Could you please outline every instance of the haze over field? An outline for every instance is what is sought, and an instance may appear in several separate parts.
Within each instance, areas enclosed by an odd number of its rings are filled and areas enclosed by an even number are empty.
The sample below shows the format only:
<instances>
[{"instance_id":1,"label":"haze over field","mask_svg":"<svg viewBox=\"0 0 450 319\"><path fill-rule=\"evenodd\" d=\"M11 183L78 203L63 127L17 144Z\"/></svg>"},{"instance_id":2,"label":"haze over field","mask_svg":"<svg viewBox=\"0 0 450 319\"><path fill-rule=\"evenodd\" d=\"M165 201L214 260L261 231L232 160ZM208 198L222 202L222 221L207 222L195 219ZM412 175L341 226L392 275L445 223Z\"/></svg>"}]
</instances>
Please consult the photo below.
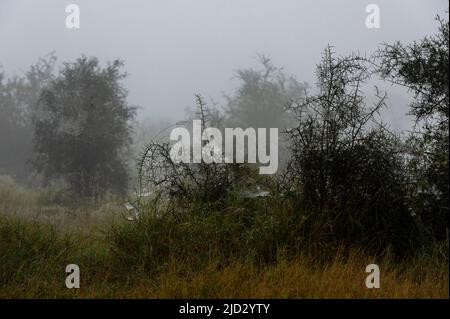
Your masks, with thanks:
<instances>
[{"instance_id":1,"label":"haze over field","mask_svg":"<svg viewBox=\"0 0 450 319\"><path fill-rule=\"evenodd\" d=\"M65 27L65 7L72 1L38 0L1 0L0 5L0 62L7 75L24 72L39 57L54 51L60 61L72 61L83 53L89 56L96 56L103 62L119 58L125 60L125 69L130 75L124 82L130 92L129 103L143 107L138 114L141 118L146 116L168 118L175 120L182 118L186 107L193 105L193 94L198 92L219 102L223 102L223 92L230 93L239 85L234 77L234 70L259 66L255 58L256 52L270 56L275 65L284 67L286 73L295 75L299 81L306 81L313 86L315 82L315 66L320 60L321 52L327 44L333 45L338 53L349 53L353 51L371 54L380 43L402 40L407 43L433 33L437 27L434 18L438 12L443 14L447 6L447 0L398 0L394 1L384 0L376 1L381 11L381 29L367 29L364 24L367 14L364 9L371 1L298 1L294 0L272 1L249 0L237 1L213 0L183 1L179 0L165 1L92 1L80 0L73 2L79 5L81 13L81 29L71 30ZM396 105L386 111L394 129L408 128L409 120L404 116L410 96L399 88L391 88L388 103Z\"/></svg>"},{"instance_id":2,"label":"haze over field","mask_svg":"<svg viewBox=\"0 0 450 319\"><path fill-rule=\"evenodd\" d=\"M365 298L449 298L449 41L448 0L169 0L165 1L121 0L0 0L0 298Z\"/></svg>"}]
</instances>

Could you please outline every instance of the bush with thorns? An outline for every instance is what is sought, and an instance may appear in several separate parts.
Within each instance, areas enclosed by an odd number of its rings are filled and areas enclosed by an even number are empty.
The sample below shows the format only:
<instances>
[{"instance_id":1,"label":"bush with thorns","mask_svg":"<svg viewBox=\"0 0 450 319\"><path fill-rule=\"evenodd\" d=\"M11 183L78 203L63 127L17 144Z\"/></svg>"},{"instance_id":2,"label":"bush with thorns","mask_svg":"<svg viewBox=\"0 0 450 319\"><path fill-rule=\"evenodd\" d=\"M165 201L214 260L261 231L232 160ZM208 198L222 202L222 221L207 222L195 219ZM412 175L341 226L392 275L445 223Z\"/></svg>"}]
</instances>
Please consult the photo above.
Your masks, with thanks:
<instances>
[{"instance_id":1,"label":"bush with thorns","mask_svg":"<svg viewBox=\"0 0 450 319\"><path fill-rule=\"evenodd\" d=\"M148 188L157 194L159 198L165 198L170 203L179 207L186 207L192 204L211 205L218 205L223 204L224 199L231 193L235 191L237 186L242 185L242 181L248 178L252 170L244 164L207 163L203 160L199 163L174 162L170 155L171 144L168 142L152 141L146 145L138 162L138 173L139 193ZM196 95L197 106L202 128L203 129L210 125L208 116L209 112L203 99L200 95ZM208 139L202 142L208 144Z\"/></svg>"}]
</instances>

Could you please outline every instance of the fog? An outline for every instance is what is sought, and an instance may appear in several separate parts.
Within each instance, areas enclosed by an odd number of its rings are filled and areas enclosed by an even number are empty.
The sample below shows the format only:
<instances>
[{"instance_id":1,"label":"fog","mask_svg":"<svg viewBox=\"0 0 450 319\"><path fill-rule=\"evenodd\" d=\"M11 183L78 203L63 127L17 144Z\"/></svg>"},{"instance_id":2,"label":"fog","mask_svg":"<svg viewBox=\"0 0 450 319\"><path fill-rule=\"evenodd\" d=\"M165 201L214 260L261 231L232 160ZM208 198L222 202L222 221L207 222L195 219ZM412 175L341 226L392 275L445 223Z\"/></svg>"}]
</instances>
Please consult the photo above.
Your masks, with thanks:
<instances>
[{"instance_id":1,"label":"fog","mask_svg":"<svg viewBox=\"0 0 450 319\"><path fill-rule=\"evenodd\" d=\"M40 57L54 51L59 61L71 61L83 54L98 57L102 62L119 58L125 60L125 68L129 75L125 83L129 91L129 102L140 107L139 117L182 119L186 107L194 104L193 93L200 93L221 102L223 94L232 92L238 85L233 77L235 70L258 66L254 55L261 53L270 56L274 65L283 67L288 74L292 74L299 80L314 84L314 66L320 59L321 52L327 44L333 45L338 53L349 53L353 51L370 54L381 43L399 40L406 43L434 33L438 26L433 19L438 12L444 15L448 2L441 0L424 1L418 0L376 1L380 8L381 29L368 29L365 25L366 13L365 8L369 1L342 1L248 0L142 1L80 0L74 1L40 0L1 0L0 5L0 62L7 76L23 72ZM387 111L394 127L403 127L407 121L404 115L407 110L408 95L403 91L395 88L390 91L390 98L397 106ZM80 6L81 29L67 29L65 25L65 6L74 2Z\"/></svg>"}]
</instances>

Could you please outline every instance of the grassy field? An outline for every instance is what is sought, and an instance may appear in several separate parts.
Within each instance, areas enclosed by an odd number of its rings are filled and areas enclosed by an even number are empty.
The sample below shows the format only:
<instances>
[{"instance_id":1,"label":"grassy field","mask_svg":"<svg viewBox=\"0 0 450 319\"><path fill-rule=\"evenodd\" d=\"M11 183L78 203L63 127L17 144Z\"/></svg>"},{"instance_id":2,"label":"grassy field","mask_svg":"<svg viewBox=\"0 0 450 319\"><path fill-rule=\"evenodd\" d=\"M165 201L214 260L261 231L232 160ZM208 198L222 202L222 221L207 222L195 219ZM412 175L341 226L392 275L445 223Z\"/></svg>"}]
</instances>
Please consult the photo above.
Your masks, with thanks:
<instances>
[{"instance_id":1,"label":"grassy field","mask_svg":"<svg viewBox=\"0 0 450 319\"><path fill-rule=\"evenodd\" d=\"M54 202L54 193L33 192L3 185L0 189L0 298L445 298L449 298L448 267L448 245L436 246L434 250L398 259L387 252L375 256L356 246L350 249L328 249L325 256L325 250L295 248L288 237L279 235L279 230L269 228L257 219L254 223L263 232L259 233L254 229L247 231L248 225L233 226L238 222L223 217L190 219L175 223L168 218L143 217L139 222L126 221L121 203L112 199L101 203L69 205ZM81 272L81 289L65 288L65 266L73 263L79 265ZM381 289L367 289L365 267L372 263L378 264L381 271Z\"/></svg>"}]
</instances>

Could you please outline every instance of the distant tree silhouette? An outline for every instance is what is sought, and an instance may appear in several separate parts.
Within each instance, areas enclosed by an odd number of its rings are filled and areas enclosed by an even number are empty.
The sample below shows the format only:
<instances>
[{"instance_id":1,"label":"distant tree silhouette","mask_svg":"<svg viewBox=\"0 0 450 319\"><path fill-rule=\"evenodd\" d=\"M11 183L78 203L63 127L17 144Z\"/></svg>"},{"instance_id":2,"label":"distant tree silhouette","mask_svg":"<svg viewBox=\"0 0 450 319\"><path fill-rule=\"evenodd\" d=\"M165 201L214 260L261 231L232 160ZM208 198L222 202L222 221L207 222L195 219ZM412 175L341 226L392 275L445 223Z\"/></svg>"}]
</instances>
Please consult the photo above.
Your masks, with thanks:
<instances>
[{"instance_id":1,"label":"distant tree silhouette","mask_svg":"<svg viewBox=\"0 0 450 319\"><path fill-rule=\"evenodd\" d=\"M306 83L300 83L293 77L287 76L282 69L274 66L269 58L263 55L258 55L258 60L262 66L262 70L250 69L237 70L236 77L240 81L240 85L233 96L227 96L228 104L226 110L228 122L232 126L238 127L269 128L277 128L284 129L289 119L285 110L292 100L303 96L306 87Z\"/></svg>"},{"instance_id":2,"label":"distant tree silhouette","mask_svg":"<svg viewBox=\"0 0 450 319\"><path fill-rule=\"evenodd\" d=\"M71 189L80 196L93 198L101 196L106 190L122 193L126 190L128 178L125 153L131 141L129 120L135 115L135 108L128 105L126 99L127 93L120 81L126 76L119 70L123 65L122 61L116 60L103 69L96 58L88 58L83 56L72 63L65 63L60 73L41 94L37 111L33 117L35 129L34 143L35 157L33 162L38 171L43 173L46 178L61 177L69 184Z\"/></svg>"},{"instance_id":3,"label":"distant tree silhouette","mask_svg":"<svg viewBox=\"0 0 450 319\"><path fill-rule=\"evenodd\" d=\"M17 180L23 182L26 180L31 172L31 167L28 163L32 153L32 138L33 132L31 118L42 90L52 78L56 59L51 53L48 57L42 58L29 69L24 75L5 78L4 74L0 72L0 174L7 174L12 176Z\"/></svg>"}]
</instances>

